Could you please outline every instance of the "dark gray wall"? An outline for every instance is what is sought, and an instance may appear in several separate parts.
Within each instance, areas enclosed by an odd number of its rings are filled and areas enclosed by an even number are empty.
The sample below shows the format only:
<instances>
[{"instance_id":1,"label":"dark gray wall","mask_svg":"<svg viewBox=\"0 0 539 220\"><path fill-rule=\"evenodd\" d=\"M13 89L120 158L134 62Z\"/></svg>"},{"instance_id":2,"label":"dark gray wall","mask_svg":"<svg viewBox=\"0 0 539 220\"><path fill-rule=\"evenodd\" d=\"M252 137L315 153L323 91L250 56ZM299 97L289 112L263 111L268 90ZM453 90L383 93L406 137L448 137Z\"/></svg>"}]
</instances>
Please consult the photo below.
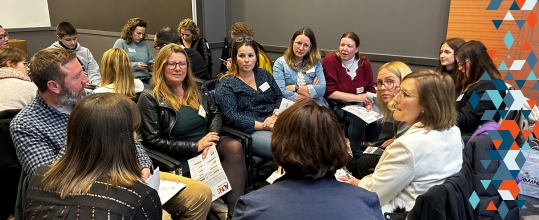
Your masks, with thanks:
<instances>
[{"instance_id":1,"label":"dark gray wall","mask_svg":"<svg viewBox=\"0 0 539 220\"><path fill-rule=\"evenodd\" d=\"M192 8L191 0L140 0L128 1L106 0L94 0L90 1L82 0L49 0L48 4L51 23L52 27L63 21L69 21L78 28L83 29L106 31L120 32L128 19L138 17L144 19L148 24L147 33L154 34L157 30L163 26L170 26L177 27L180 21L186 18L192 18Z\"/></svg>"},{"instance_id":2,"label":"dark gray wall","mask_svg":"<svg viewBox=\"0 0 539 220\"><path fill-rule=\"evenodd\" d=\"M299 0L295 1L283 0L228 0L227 15L230 21L226 21L228 29L233 22L243 21L250 25L256 32L255 39L264 46L269 45L280 47L287 47L294 31L301 26L309 26L315 33L320 49L327 50L333 50L337 49L340 36L347 31L354 31L361 37L361 53L372 54L377 58L372 60L389 61L404 58L416 64L435 64L440 44L445 39L449 12L450 1L407 0L403 1L392 0L372 1L343 0L337 1L311 0Z\"/></svg>"}]
</instances>

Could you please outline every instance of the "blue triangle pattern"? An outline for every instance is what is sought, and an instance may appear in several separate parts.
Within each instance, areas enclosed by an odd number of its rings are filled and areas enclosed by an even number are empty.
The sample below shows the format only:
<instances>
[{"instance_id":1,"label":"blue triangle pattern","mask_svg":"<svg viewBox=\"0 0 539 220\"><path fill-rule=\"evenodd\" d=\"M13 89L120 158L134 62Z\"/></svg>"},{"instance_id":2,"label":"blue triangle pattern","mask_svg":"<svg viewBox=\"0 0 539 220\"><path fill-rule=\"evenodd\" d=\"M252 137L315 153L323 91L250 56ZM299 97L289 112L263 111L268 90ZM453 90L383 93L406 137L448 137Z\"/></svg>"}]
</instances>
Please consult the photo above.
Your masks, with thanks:
<instances>
[{"instance_id":1,"label":"blue triangle pattern","mask_svg":"<svg viewBox=\"0 0 539 220\"><path fill-rule=\"evenodd\" d=\"M527 20L515 20L516 23L520 30L521 30L526 21Z\"/></svg>"},{"instance_id":2,"label":"blue triangle pattern","mask_svg":"<svg viewBox=\"0 0 539 220\"><path fill-rule=\"evenodd\" d=\"M497 190L501 184L503 180L494 180L494 178L491 182L493 183L496 188Z\"/></svg>"},{"instance_id":3,"label":"blue triangle pattern","mask_svg":"<svg viewBox=\"0 0 539 220\"><path fill-rule=\"evenodd\" d=\"M500 156L502 159L501 159L502 161L504 157L505 159L506 154L507 156L508 150L499 150L498 148L498 152Z\"/></svg>"},{"instance_id":4,"label":"blue triangle pattern","mask_svg":"<svg viewBox=\"0 0 539 220\"><path fill-rule=\"evenodd\" d=\"M499 206L498 206L497 210L500 215L503 220L507 214L509 210L507 206L503 200Z\"/></svg>"},{"instance_id":5,"label":"blue triangle pattern","mask_svg":"<svg viewBox=\"0 0 539 220\"><path fill-rule=\"evenodd\" d=\"M511 55L508 55L507 58L511 58Z\"/></svg>"},{"instance_id":6,"label":"blue triangle pattern","mask_svg":"<svg viewBox=\"0 0 539 220\"><path fill-rule=\"evenodd\" d=\"M509 170L505 164L506 163L502 163L494 175L492 179L494 184L495 181L493 180L500 180L500 182L504 180L513 179L515 179L514 178L511 172L509 172ZM498 189L499 188L499 184L496 188Z\"/></svg>"},{"instance_id":7,"label":"blue triangle pattern","mask_svg":"<svg viewBox=\"0 0 539 220\"><path fill-rule=\"evenodd\" d=\"M539 80L537 80L536 83L532 89L533 90L539 90Z\"/></svg>"},{"instance_id":8,"label":"blue triangle pattern","mask_svg":"<svg viewBox=\"0 0 539 220\"><path fill-rule=\"evenodd\" d=\"M487 189L491 181L492 180L480 180L485 190Z\"/></svg>"},{"instance_id":9,"label":"blue triangle pattern","mask_svg":"<svg viewBox=\"0 0 539 220\"><path fill-rule=\"evenodd\" d=\"M493 23L497 30L498 30L500 26L503 21L504 20L492 20Z\"/></svg>"},{"instance_id":10,"label":"blue triangle pattern","mask_svg":"<svg viewBox=\"0 0 539 220\"><path fill-rule=\"evenodd\" d=\"M480 100L478 96L475 92L476 91L473 91L469 99L469 103L471 104L474 109L475 109L477 105Z\"/></svg>"},{"instance_id":11,"label":"blue triangle pattern","mask_svg":"<svg viewBox=\"0 0 539 220\"><path fill-rule=\"evenodd\" d=\"M495 115L497 111L498 110L485 110L481 118L481 120L492 120Z\"/></svg>"},{"instance_id":12,"label":"blue triangle pattern","mask_svg":"<svg viewBox=\"0 0 539 220\"><path fill-rule=\"evenodd\" d=\"M497 131L499 130L487 130L488 135L489 135L492 140L503 140L499 132Z\"/></svg>"},{"instance_id":13,"label":"blue triangle pattern","mask_svg":"<svg viewBox=\"0 0 539 220\"><path fill-rule=\"evenodd\" d=\"M496 89L497 90L508 90L507 85L506 85L504 80L492 80L492 83L495 85ZM508 72L508 73L512 79L512 75ZM497 92L499 91L495 91Z\"/></svg>"},{"instance_id":14,"label":"blue triangle pattern","mask_svg":"<svg viewBox=\"0 0 539 220\"><path fill-rule=\"evenodd\" d=\"M521 150L532 150L528 142L526 140L521 148Z\"/></svg>"},{"instance_id":15,"label":"blue triangle pattern","mask_svg":"<svg viewBox=\"0 0 539 220\"><path fill-rule=\"evenodd\" d=\"M510 131L508 130L499 130L499 132L502 137L502 142L498 148L498 151L503 150L509 150L514 142L514 139Z\"/></svg>"},{"instance_id":16,"label":"blue triangle pattern","mask_svg":"<svg viewBox=\"0 0 539 220\"><path fill-rule=\"evenodd\" d=\"M514 80L514 78L512 74L508 71L504 79L505 80Z\"/></svg>"},{"instance_id":17,"label":"blue triangle pattern","mask_svg":"<svg viewBox=\"0 0 539 220\"><path fill-rule=\"evenodd\" d=\"M484 92L486 93L483 93L483 96L479 99L482 100L491 100L491 99L488 92Z\"/></svg>"},{"instance_id":18,"label":"blue triangle pattern","mask_svg":"<svg viewBox=\"0 0 539 220\"><path fill-rule=\"evenodd\" d=\"M503 40L506 45L507 49L510 49L512 45L514 42L514 38L510 31L508 31Z\"/></svg>"},{"instance_id":19,"label":"blue triangle pattern","mask_svg":"<svg viewBox=\"0 0 539 220\"><path fill-rule=\"evenodd\" d=\"M488 6L486 10L498 10L502 2L502 0L491 0L491 1Z\"/></svg>"},{"instance_id":20,"label":"blue triangle pattern","mask_svg":"<svg viewBox=\"0 0 539 220\"><path fill-rule=\"evenodd\" d=\"M507 93L504 99L504 103L509 107L509 106L513 106L512 105L515 100L513 96L512 97L511 93Z\"/></svg>"},{"instance_id":21,"label":"blue triangle pattern","mask_svg":"<svg viewBox=\"0 0 539 220\"><path fill-rule=\"evenodd\" d=\"M534 51L531 51L526 60L530 67L533 69L538 60L536 56L533 52Z\"/></svg>"},{"instance_id":22,"label":"blue triangle pattern","mask_svg":"<svg viewBox=\"0 0 539 220\"><path fill-rule=\"evenodd\" d=\"M487 71L485 71L480 79L481 80L491 80L491 79Z\"/></svg>"},{"instance_id":23,"label":"blue triangle pattern","mask_svg":"<svg viewBox=\"0 0 539 220\"><path fill-rule=\"evenodd\" d=\"M537 80L537 78L534 73L533 71L534 70L530 71L530 73L526 80Z\"/></svg>"},{"instance_id":24,"label":"blue triangle pattern","mask_svg":"<svg viewBox=\"0 0 539 220\"><path fill-rule=\"evenodd\" d=\"M480 200L477 194L474 189L472 194L470 196L469 201L471 205L473 208L474 209L475 209L480 201Z\"/></svg>"},{"instance_id":25,"label":"blue triangle pattern","mask_svg":"<svg viewBox=\"0 0 539 220\"><path fill-rule=\"evenodd\" d=\"M500 94L501 93L497 90L486 90L486 93L483 94L488 94L489 97L492 102L496 107L497 108L501 107L500 106L503 102L504 101ZM502 86L505 86L505 82L504 85ZM501 88L500 90L502 90Z\"/></svg>"},{"instance_id":26,"label":"blue triangle pattern","mask_svg":"<svg viewBox=\"0 0 539 220\"><path fill-rule=\"evenodd\" d=\"M519 169L519 170L523 167L525 162L526 162L526 159L522 152L523 151L519 151L519 153L518 153L516 158L515 159L515 163L518 165Z\"/></svg>"},{"instance_id":27,"label":"blue triangle pattern","mask_svg":"<svg viewBox=\"0 0 539 220\"><path fill-rule=\"evenodd\" d=\"M525 118L527 119L532 111L533 110L521 110L522 113Z\"/></svg>"},{"instance_id":28,"label":"blue triangle pattern","mask_svg":"<svg viewBox=\"0 0 539 220\"><path fill-rule=\"evenodd\" d=\"M498 70L508 70L508 68L504 61L503 60L498 68Z\"/></svg>"},{"instance_id":29,"label":"blue triangle pattern","mask_svg":"<svg viewBox=\"0 0 539 220\"><path fill-rule=\"evenodd\" d=\"M522 209L526 201L527 200L515 200L515 201L517 204L520 210L521 209Z\"/></svg>"},{"instance_id":30,"label":"blue triangle pattern","mask_svg":"<svg viewBox=\"0 0 539 220\"><path fill-rule=\"evenodd\" d=\"M490 159L493 160L503 160L503 159L498 152L498 150L487 150L487 154L488 154Z\"/></svg>"},{"instance_id":31,"label":"blue triangle pattern","mask_svg":"<svg viewBox=\"0 0 539 220\"><path fill-rule=\"evenodd\" d=\"M510 111L508 110L498 110L498 114L499 113L501 118L505 118L506 114Z\"/></svg>"},{"instance_id":32,"label":"blue triangle pattern","mask_svg":"<svg viewBox=\"0 0 539 220\"><path fill-rule=\"evenodd\" d=\"M515 179L518 175L520 173L520 169L516 170L509 170L509 171L511 174L513 178L510 179ZM519 167L521 167L520 165Z\"/></svg>"},{"instance_id":33,"label":"blue triangle pattern","mask_svg":"<svg viewBox=\"0 0 539 220\"><path fill-rule=\"evenodd\" d=\"M520 9L517 3L515 2L517 1L514 1L509 10L520 10Z\"/></svg>"},{"instance_id":34,"label":"blue triangle pattern","mask_svg":"<svg viewBox=\"0 0 539 220\"><path fill-rule=\"evenodd\" d=\"M481 162L484 168L487 169L490 164L492 160L481 160Z\"/></svg>"},{"instance_id":35,"label":"blue triangle pattern","mask_svg":"<svg viewBox=\"0 0 539 220\"><path fill-rule=\"evenodd\" d=\"M515 80L516 83L519 88L515 88L518 89L522 89L522 88L524 85L526 81L527 80Z\"/></svg>"}]
</instances>

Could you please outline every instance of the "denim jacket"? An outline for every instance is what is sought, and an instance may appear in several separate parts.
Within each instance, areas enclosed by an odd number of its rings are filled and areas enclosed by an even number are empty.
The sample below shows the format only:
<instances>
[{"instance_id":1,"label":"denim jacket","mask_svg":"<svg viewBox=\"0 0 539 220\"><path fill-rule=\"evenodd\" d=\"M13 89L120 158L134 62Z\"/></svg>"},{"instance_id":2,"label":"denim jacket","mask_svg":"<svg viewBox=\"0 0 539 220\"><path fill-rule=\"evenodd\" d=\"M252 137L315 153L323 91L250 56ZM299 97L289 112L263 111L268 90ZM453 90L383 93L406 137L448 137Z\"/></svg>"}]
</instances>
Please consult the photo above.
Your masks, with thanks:
<instances>
[{"instance_id":1,"label":"denim jacket","mask_svg":"<svg viewBox=\"0 0 539 220\"><path fill-rule=\"evenodd\" d=\"M274 78L285 98L296 102L299 93L291 91L286 90L286 85L292 85L297 84L298 79L298 73L287 65L283 55L275 61L273 68L273 74ZM315 99L320 105L329 106L324 98L324 94L326 89L326 83L321 63L317 61L316 66L303 73L305 78L309 93L313 99ZM312 83L315 77L317 77L319 81L319 85L313 85Z\"/></svg>"}]
</instances>

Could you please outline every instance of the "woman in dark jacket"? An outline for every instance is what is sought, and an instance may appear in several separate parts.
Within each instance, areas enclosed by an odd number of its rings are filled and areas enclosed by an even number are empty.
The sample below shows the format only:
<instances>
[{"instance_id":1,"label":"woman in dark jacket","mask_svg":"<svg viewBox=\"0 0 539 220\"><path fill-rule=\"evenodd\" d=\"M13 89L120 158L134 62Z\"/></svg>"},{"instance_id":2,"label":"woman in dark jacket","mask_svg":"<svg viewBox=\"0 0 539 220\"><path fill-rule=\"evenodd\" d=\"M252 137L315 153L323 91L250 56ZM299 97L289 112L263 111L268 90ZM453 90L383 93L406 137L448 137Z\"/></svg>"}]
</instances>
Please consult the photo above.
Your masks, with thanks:
<instances>
[{"instance_id":1,"label":"woman in dark jacket","mask_svg":"<svg viewBox=\"0 0 539 220\"><path fill-rule=\"evenodd\" d=\"M222 116L209 94L203 83L196 81L192 74L186 52L178 44L169 44L160 50L155 63L153 83L150 89L145 90L140 97L138 103L142 116L141 134L146 146L164 153L181 161L184 174L188 172L187 160L202 153L204 157L210 147L216 146L224 170L232 187L232 191L227 194L225 200L229 205L229 209L232 213L236 201L244 192L246 169L242 147L239 141L226 137L220 137L219 133L222 125Z\"/></svg>"}]
</instances>

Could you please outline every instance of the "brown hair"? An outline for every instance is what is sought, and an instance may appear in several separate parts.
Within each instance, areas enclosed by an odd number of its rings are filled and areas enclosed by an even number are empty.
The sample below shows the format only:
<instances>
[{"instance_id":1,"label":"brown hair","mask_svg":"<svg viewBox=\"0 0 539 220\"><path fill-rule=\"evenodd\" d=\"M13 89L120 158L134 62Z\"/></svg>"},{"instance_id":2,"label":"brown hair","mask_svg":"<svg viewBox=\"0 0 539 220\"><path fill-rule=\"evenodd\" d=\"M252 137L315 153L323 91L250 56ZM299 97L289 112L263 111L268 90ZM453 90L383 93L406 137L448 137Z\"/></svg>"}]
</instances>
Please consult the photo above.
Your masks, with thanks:
<instances>
[{"instance_id":1,"label":"brown hair","mask_svg":"<svg viewBox=\"0 0 539 220\"><path fill-rule=\"evenodd\" d=\"M454 56L459 47L463 45L466 41L461 38L451 38L446 40L441 43L440 47L440 49L443 44L448 44L448 46L453 50L453 54ZM444 73L444 66L441 65L441 62L439 58L438 59L438 63L436 68L435 71L440 73ZM456 61L455 60L453 64L453 68L452 72L459 68L458 67L456 63Z\"/></svg>"},{"instance_id":2,"label":"brown hair","mask_svg":"<svg viewBox=\"0 0 539 220\"><path fill-rule=\"evenodd\" d=\"M163 101L168 101L175 110L179 109L181 104L179 98L174 94L173 89L165 80L164 72L166 67L167 60L172 53L181 53L185 55L187 64L187 73L185 78L182 83L182 86L184 90L184 99L188 106L196 110L199 110L199 96L195 78L192 73L190 61L188 56L184 49L178 44L171 43L163 47L158 53L153 69L153 82L154 87L151 94L158 100Z\"/></svg>"},{"instance_id":3,"label":"brown hair","mask_svg":"<svg viewBox=\"0 0 539 220\"><path fill-rule=\"evenodd\" d=\"M491 79L496 80L501 79L501 75L498 71L489 55L488 56L487 49L483 43L479 41L471 40L462 45L455 53L455 64L457 58L464 63L467 59L470 65L468 76L463 73L457 67L456 74L456 80L455 82L457 91L463 92L471 85L479 81L485 71L486 71Z\"/></svg>"},{"instance_id":4,"label":"brown hair","mask_svg":"<svg viewBox=\"0 0 539 220\"><path fill-rule=\"evenodd\" d=\"M253 68L253 72L255 68L259 68L259 64L258 57L259 51L255 40L252 41L234 42L232 46L231 61L231 67L229 71L222 75L219 79L223 79L224 77L229 76L238 77L239 73L239 68L237 64L237 57L239 48L243 46L247 46L253 48L257 60Z\"/></svg>"},{"instance_id":5,"label":"brown hair","mask_svg":"<svg viewBox=\"0 0 539 220\"><path fill-rule=\"evenodd\" d=\"M62 38L65 36L77 35L77 31L76 29L71 23L67 22L60 22L56 27L56 35L58 35L58 37Z\"/></svg>"},{"instance_id":6,"label":"brown hair","mask_svg":"<svg viewBox=\"0 0 539 220\"><path fill-rule=\"evenodd\" d=\"M302 70L308 70L315 66L319 62L321 61L321 56L319 51L317 45L316 39L314 33L311 28L305 27L301 27L296 30L291 38L290 43L287 49L284 54L284 58L288 66L293 69L298 71L295 66L296 61L295 60L295 55L293 49L296 37L300 35L304 35L308 37L311 43L308 53L304 56L303 60L306 61L303 66L304 66Z\"/></svg>"},{"instance_id":7,"label":"brown hair","mask_svg":"<svg viewBox=\"0 0 539 220\"><path fill-rule=\"evenodd\" d=\"M135 88L133 72L128 56L123 49L117 48L111 48L104 53L100 64L102 81L101 86L105 86L110 84L114 84L113 92L122 94L127 96L131 98L135 96Z\"/></svg>"},{"instance_id":8,"label":"brown hair","mask_svg":"<svg viewBox=\"0 0 539 220\"><path fill-rule=\"evenodd\" d=\"M200 30L196 23L191 19L190 18L186 18L180 22L177 29L178 35L182 36L181 35L181 29L188 30L192 33L192 40L193 42L197 40L200 36Z\"/></svg>"},{"instance_id":9,"label":"brown hair","mask_svg":"<svg viewBox=\"0 0 539 220\"><path fill-rule=\"evenodd\" d=\"M417 121L422 123L426 131L435 130L440 131L447 130L456 125L456 120L457 114L454 105L455 95L454 84L451 77L447 74L441 74L428 69L415 71L405 76L403 81L413 79L415 82L419 98L419 105L424 108L424 112L417 117Z\"/></svg>"},{"instance_id":10,"label":"brown hair","mask_svg":"<svg viewBox=\"0 0 539 220\"><path fill-rule=\"evenodd\" d=\"M48 89L47 82L51 80L55 81L63 85L66 73L61 70L60 66L64 65L73 59L77 58L76 54L73 50L69 50L54 48L47 48L39 51L32 57L30 69L31 73L31 78L38 88L40 92L44 92Z\"/></svg>"},{"instance_id":11,"label":"brown hair","mask_svg":"<svg viewBox=\"0 0 539 220\"><path fill-rule=\"evenodd\" d=\"M96 180L100 180L113 187L125 186L129 187L134 183L142 180L138 161L133 133L138 129L141 119L139 111L136 105L132 100L121 94L111 93L101 93L88 96L75 105L69 117L67 128L65 155L52 164L50 169L44 176L41 183L44 190L57 192L62 199L71 194L83 194L88 192Z\"/></svg>"},{"instance_id":12,"label":"brown hair","mask_svg":"<svg viewBox=\"0 0 539 220\"><path fill-rule=\"evenodd\" d=\"M303 178L311 178L315 179L330 175L334 175L335 171L345 166L349 158L348 150L343 130L333 112L326 107L319 105L314 99L302 99L291 106L281 113L275 123L272 133L271 144L270 144L275 163L283 168L288 176ZM328 131L333 132L328 135Z\"/></svg>"},{"instance_id":13,"label":"brown hair","mask_svg":"<svg viewBox=\"0 0 539 220\"><path fill-rule=\"evenodd\" d=\"M133 33L137 26L138 27L142 27L146 28L147 26L147 24L143 19L139 18L132 18L127 21L127 22L123 27L121 31L121 35L120 38L125 40L127 44L129 44L133 42ZM145 34L143 37L143 39L145 39L147 35Z\"/></svg>"},{"instance_id":14,"label":"brown hair","mask_svg":"<svg viewBox=\"0 0 539 220\"><path fill-rule=\"evenodd\" d=\"M7 67L9 62L13 65L17 64L19 62L27 60L27 55L21 50L17 48L0 48L0 67Z\"/></svg>"},{"instance_id":15,"label":"brown hair","mask_svg":"<svg viewBox=\"0 0 539 220\"><path fill-rule=\"evenodd\" d=\"M254 30L245 23L243 22L236 22L231 26L230 33L232 35L238 36L240 35L244 35L254 37L255 32L254 31Z\"/></svg>"}]
</instances>

